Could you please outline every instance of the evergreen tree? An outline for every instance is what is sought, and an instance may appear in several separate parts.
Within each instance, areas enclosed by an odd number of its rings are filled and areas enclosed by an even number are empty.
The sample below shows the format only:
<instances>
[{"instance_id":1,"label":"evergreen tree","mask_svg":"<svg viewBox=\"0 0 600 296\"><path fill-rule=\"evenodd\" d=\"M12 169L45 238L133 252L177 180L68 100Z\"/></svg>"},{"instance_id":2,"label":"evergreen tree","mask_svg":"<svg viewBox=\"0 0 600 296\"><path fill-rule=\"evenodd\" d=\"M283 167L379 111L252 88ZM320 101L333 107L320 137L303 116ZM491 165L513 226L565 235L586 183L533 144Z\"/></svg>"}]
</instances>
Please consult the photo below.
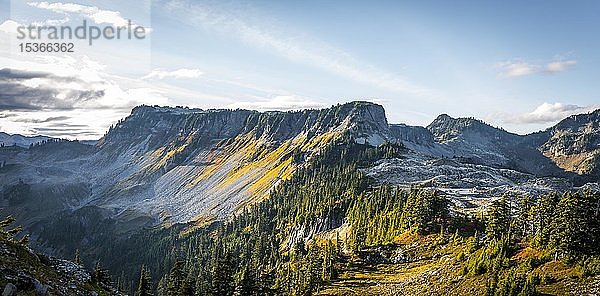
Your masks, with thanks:
<instances>
[{"instance_id":1,"label":"evergreen tree","mask_svg":"<svg viewBox=\"0 0 600 296\"><path fill-rule=\"evenodd\" d=\"M171 269L166 285L167 287L167 296L179 296L186 276L184 269L184 262L180 260L177 260Z\"/></svg>"},{"instance_id":2,"label":"evergreen tree","mask_svg":"<svg viewBox=\"0 0 600 296\"><path fill-rule=\"evenodd\" d=\"M234 290L233 267L230 253L226 253L217 256L213 262L212 271L212 278L211 289L212 295L217 296L225 296L232 295Z\"/></svg>"},{"instance_id":3,"label":"evergreen tree","mask_svg":"<svg viewBox=\"0 0 600 296\"><path fill-rule=\"evenodd\" d=\"M137 296L153 296L153 291L152 282L149 270L143 265L142 265L140 270L140 274L138 286L136 293Z\"/></svg>"},{"instance_id":4,"label":"evergreen tree","mask_svg":"<svg viewBox=\"0 0 600 296\"><path fill-rule=\"evenodd\" d=\"M167 281L168 283L168 278L167 276L163 276L159 281L157 288L157 295L160 296L167 296L168 294L168 288Z\"/></svg>"},{"instance_id":5,"label":"evergreen tree","mask_svg":"<svg viewBox=\"0 0 600 296\"><path fill-rule=\"evenodd\" d=\"M80 256L80 252L79 249L76 249L74 260L75 263L79 265L82 265L82 261Z\"/></svg>"},{"instance_id":6,"label":"evergreen tree","mask_svg":"<svg viewBox=\"0 0 600 296\"><path fill-rule=\"evenodd\" d=\"M96 283L100 285L111 286L112 282L111 277L109 271L101 266L100 261L97 261L97 262L91 276L92 282Z\"/></svg>"},{"instance_id":7,"label":"evergreen tree","mask_svg":"<svg viewBox=\"0 0 600 296\"><path fill-rule=\"evenodd\" d=\"M509 229L511 216L509 204L505 195L501 199L493 201L489 208L488 212L486 233L489 239L498 239L507 233L508 233Z\"/></svg>"},{"instance_id":8,"label":"evergreen tree","mask_svg":"<svg viewBox=\"0 0 600 296\"><path fill-rule=\"evenodd\" d=\"M189 269L187 276L184 280L180 289L179 295L182 296L194 296L195 294L195 279L193 269Z\"/></svg>"},{"instance_id":9,"label":"evergreen tree","mask_svg":"<svg viewBox=\"0 0 600 296\"><path fill-rule=\"evenodd\" d=\"M246 266L242 272L240 281L239 282L236 287L234 295L239 296L250 296L255 295L257 290L258 290L258 287L256 287L254 279L249 268Z\"/></svg>"},{"instance_id":10,"label":"evergreen tree","mask_svg":"<svg viewBox=\"0 0 600 296\"><path fill-rule=\"evenodd\" d=\"M8 216L2 220L0 220L0 237L5 239L12 240L13 240L14 236L19 233L22 229L20 226L14 227L10 229L4 229L10 226L15 222L15 218L11 215Z\"/></svg>"}]
</instances>

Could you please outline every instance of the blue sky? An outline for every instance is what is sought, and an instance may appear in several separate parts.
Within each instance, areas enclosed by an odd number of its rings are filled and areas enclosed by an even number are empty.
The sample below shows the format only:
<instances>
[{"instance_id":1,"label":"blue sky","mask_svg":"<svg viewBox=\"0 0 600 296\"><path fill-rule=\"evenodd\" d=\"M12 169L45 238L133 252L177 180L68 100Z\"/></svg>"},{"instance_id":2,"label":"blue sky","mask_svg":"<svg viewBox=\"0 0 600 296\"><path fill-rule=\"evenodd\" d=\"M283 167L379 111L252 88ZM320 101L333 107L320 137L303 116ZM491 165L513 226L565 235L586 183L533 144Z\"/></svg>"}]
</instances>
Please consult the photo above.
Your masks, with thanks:
<instances>
[{"instance_id":1,"label":"blue sky","mask_svg":"<svg viewBox=\"0 0 600 296\"><path fill-rule=\"evenodd\" d=\"M426 125L442 112L457 117L469 116L479 118L513 132L526 133L542 129L571 114L588 112L600 106L599 92L595 84L600 67L600 17L600 1L390 1L184 1L87 1L37 2L0 0L0 45L4 58L0 59L0 68L49 72L61 77L70 76L78 78L79 84L59 85L51 104L28 101L34 108L6 107L0 110L0 130L30 134L44 133L59 136L86 138L98 137L117 119L127 115L129 108L137 104L185 105L204 108L246 108L262 110L280 110L323 107L351 100L368 100L385 105L389 122ZM68 55L39 56L17 52L18 41L11 34L15 24L43 23L76 26L84 19L105 27L127 18L152 30L146 41L127 41L101 40L92 46L76 44L77 53ZM71 98L84 87L96 90L99 95L81 102ZM20 82L19 86L43 88L57 85L49 78L41 78L36 82ZM47 118L69 118L58 123ZM65 106L65 99L69 108L55 108L54 103Z\"/></svg>"}]
</instances>

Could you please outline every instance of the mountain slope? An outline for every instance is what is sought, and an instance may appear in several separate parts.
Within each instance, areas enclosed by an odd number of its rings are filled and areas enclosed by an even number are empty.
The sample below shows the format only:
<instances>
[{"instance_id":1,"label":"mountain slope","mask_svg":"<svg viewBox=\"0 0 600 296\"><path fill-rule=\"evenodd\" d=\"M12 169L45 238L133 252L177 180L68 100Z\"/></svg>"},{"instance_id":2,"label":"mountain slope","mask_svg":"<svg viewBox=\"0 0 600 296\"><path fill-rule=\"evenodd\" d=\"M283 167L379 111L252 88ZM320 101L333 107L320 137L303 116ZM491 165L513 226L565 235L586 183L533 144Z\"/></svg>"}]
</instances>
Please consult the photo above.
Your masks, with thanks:
<instances>
[{"instance_id":1,"label":"mountain slope","mask_svg":"<svg viewBox=\"0 0 600 296\"><path fill-rule=\"evenodd\" d=\"M544 155L551 159L560 167L568 171L600 177L600 168L598 164L600 163L600 109L591 113L575 115L568 117L546 131L549 135L548 139L540 148Z\"/></svg>"},{"instance_id":2,"label":"mountain slope","mask_svg":"<svg viewBox=\"0 0 600 296\"><path fill-rule=\"evenodd\" d=\"M542 154L535 145L524 136L511 133L491 126L479 120L471 118L453 118L444 114L437 117L427 128L433 135L438 143L442 143L452 151L455 157L460 157L469 162L513 169L538 175L560 175L561 169L557 167Z\"/></svg>"},{"instance_id":3,"label":"mountain slope","mask_svg":"<svg viewBox=\"0 0 600 296\"><path fill-rule=\"evenodd\" d=\"M20 181L30 186L31 192L57 192L57 197L48 197L58 208L75 209L84 206L92 206L108 209L117 219L129 221L145 216L182 222L198 219L224 218L246 205L263 198L273 186L290 175L298 165L318 152L320 148L339 137L350 135L358 141L376 144L383 142L388 128L382 106L364 102L354 102L326 109L289 112L260 112L245 110L207 110L144 106L136 107L129 116L115 125L94 147L66 141L29 149L5 148L0 155L7 164L0 172L4 177L0 183L9 189ZM79 192L70 198L68 192ZM23 200L32 200L31 196L24 196ZM5 196L11 192L4 190Z\"/></svg>"},{"instance_id":4,"label":"mountain slope","mask_svg":"<svg viewBox=\"0 0 600 296\"><path fill-rule=\"evenodd\" d=\"M167 211L175 221L188 221L199 216L206 218L223 218L254 200L260 200L279 180L284 179L292 173L297 163L319 151L325 144L350 132L357 138L387 126L383 108L373 104L357 102L333 107L328 109L291 112L260 112L244 110L212 110L206 111L142 106L133 110L132 115L115 126L98 144L99 151L89 162L86 172L94 172L88 176L92 181L92 197L95 203L110 207L143 209L158 214L162 211ZM117 182L106 182L102 180L113 180Z\"/></svg>"},{"instance_id":5,"label":"mountain slope","mask_svg":"<svg viewBox=\"0 0 600 296\"><path fill-rule=\"evenodd\" d=\"M2 295L111 295L124 295L113 287L109 278L97 276L96 272L90 273L80 264L36 253L27 246L27 239L15 240L12 232L20 228L5 229L10 225L11 218L3 219L0 215L0 253L0 289L3 291ZM104 272L98 267L97 272Z\"/></svg>"},{"instance_id":6,"label":"mountain slope","mask_svg":"<svg viewBox=\"0 0 600 296\"><path fill-rule=\"evenodd\" d=\"M143 106L133 108L131 115L117 123L94 147L75 142L57 141L31 149L5 147L0 154L1 185L5 186L2 205L16 205L21 210L33 208L25 203L14 202L14 186L20 181L28 185L30 193L21 199L34 201L43 192L51 192L47 199L54 209L41 216L51 216L58 208L70 211L86 205L107 210L118 220L139 222L141 217L151 218L155 223L167 220L174 222L221 219L264 197L277 183L293 174L296 167L317 153L328 143L342 137L376 146L386 142L397 142L410 149L409 155L421 155L414 159L418 165L389 170L385 175L398 174L393 179L403 179L407 169L423 178L414 181L439 180L450 177L430 169L424 175L416 172L441 158L452 158L458 169L463 163L491 168L468 173L473 176L484 175L497 169L508 169L535 176L571 177L561 168L578 173L594 173L598 159L598 112L567 119L548 131L523 136L510 133L471 118L455 118L442 114L425 128L388 123L382 106L365 102L353 102L324 109L287 112L261 112L245 110L212 110ZM573 143L582 143L576 149Z\"/></svg>"}]
</instances>

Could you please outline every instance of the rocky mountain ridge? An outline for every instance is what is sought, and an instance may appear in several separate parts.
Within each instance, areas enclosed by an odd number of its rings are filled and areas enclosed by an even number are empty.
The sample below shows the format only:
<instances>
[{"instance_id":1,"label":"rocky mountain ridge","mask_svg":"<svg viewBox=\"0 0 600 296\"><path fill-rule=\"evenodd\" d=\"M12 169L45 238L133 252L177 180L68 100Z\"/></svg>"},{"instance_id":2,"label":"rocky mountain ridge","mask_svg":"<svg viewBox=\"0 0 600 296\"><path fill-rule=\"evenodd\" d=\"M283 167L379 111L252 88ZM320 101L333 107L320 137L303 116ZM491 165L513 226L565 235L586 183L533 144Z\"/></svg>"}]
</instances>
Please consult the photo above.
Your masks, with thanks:
<instances>
[{"instance_id":1,"label":"rocky mountain ridge","mask_svg":"<svg viewBox=\"0 0 600 296\"><path fill-rule=\"evenodd\" d=\"M550 138L540 148L544 155L553 160L560 168L580 174L588 174L593 176L600 177L600 168L598 165L600 162L600 109L587 114L573 115L563 120L559 123L545 132Z\"/></svg>"},{"instance_id":2,"label":"rocky mountain ridge","mask_svg":"<svg viewBox=\"0 0 600 296\"><path fill-rule=\"evenodd\" d=\"M178 222L200 219L223 218L255 200L261 199L277 182L293 173L294 167L336 138L346 137L358 143L374 145L393 142L402 144L421 160L451 159L458 164L468 164L508 170L540 177L548 176L572 178L573 173L593 173L597 159L599 111L566 119L547 131L526 135L513 134L471 118L455 118L442 114L426 127L419 127L388 123L382 106L366 102L353 102L325 109L284 112L261 112L246 110L207 110L150 106L140 106L133 109L131 115L114 125L94 147L72 142L54 143L33 149L5 148L0 155L6 166L1 170L3 186L13 186L20 181L30 185L33 192L49 191L62 195L58 200L67 210L86 206L96 206L106 209L129 221L145 215L163 220L170 217ZM563 157L587 157L565 169ZM579 143L579 150L572 149L572 143ZM65 201L64 195L72 197Z\"/></svg>"}]
</instances>

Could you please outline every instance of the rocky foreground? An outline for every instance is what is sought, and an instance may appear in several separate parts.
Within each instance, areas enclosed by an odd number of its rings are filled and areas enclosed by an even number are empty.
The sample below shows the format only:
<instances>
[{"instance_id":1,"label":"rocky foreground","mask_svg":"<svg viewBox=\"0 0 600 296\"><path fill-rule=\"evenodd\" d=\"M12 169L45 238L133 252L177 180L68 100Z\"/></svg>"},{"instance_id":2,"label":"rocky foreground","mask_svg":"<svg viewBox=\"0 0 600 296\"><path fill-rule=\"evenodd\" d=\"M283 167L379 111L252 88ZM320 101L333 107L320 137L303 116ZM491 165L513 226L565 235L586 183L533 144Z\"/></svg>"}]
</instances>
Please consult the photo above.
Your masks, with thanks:
<instances>
[{"instance_id":1,"label":"rocky foreground","mask_svg":"<svg viewBox=\"0 0 600 296\"><path fill-rule=\"evenodd\" d=\"M82 266L70 261L55 258L36 253L22 244L1 237L0 242L0 288L3 296L26 295L75 295L82 296L115 295L124 295L109 284L97 281L94 276Z\"/></svg>"}]
</instances>

